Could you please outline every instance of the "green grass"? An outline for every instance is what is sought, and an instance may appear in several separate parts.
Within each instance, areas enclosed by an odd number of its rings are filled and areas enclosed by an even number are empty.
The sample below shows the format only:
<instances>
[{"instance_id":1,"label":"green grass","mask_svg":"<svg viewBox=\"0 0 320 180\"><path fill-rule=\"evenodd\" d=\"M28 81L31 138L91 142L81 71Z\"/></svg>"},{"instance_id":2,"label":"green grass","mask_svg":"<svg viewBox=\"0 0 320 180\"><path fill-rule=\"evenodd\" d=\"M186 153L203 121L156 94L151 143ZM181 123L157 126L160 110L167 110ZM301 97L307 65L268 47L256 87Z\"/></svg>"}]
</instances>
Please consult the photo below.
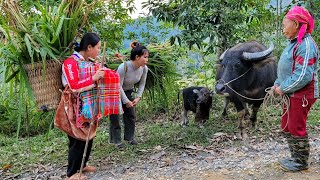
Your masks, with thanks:
<instances>
[{"instance_id":1,"label":"green grass","mask_svg":"<svg viewBox=\"0 0 320 180\"><path fill-rule=\"evenodd\" d=\"M170 122L170 121L164 124L146 122L138 124L138 131L137 136L141 143L136 146L130 146L126 144L126 148L123 152L118 150L108 143L108 134L107 127L103 126L98 129L97 135L94 141L94 145L92 155L94 160L112 159L111 160L124 162L129 161L137 157L137 155L150 150L157 146L168 147L172 150L182 148L186 145L198 144L201 145L208 145L208 138L220 129L218 126L210 125L206 128L200 129L195 125L191 123L189 127L183 128L176 122ZM48 134L48 139L46 135L42 135L21 139L17 141L13 138L9 138L2 135L0 138L1 140L0 155L0 166L11 165L13 166L8 170L13 173L17 173L22 172L32 167L32 165L39 164L67 164L67 149L68 141L66 135L56 129L52 129Z\"/></svg>"},{"instance_id":2,"label":"green grass","mask_svg":"<svg viewBox=\"0 0 320 180\"><path fill-rule=\"evenodd\" d=\"M9 138L2 135L0 137L1 141L0 152L0 166L2 167L6 165L11 165L10 172L15 173L20 172L31 167L32 165L37 164L45 164L51 162L59 162L62 158L65 159L66 157L65 155L67 151L66 146L67 139L63 136L61 132L56 130L54 130L49 132L47 139L45 135L41 135L34 137L19 139L18 141L14 138Z\"/></svg>"},{"instance_id":3,"label":"green grass","mask_svg":"<svg viewBox=\"0 0 320 180\"><path fill-rule=\"evenodd\" d=\"M163 121L159 122L152 120L138 122L136 135L141 144L135 146L125 145L125 149L122 151L117 150L114 146L108 143L108 131L107 122L102 122L98 130L97 135L94 141L94 145L90 163L97 164L103 161L126 162L147 157L152 153L154 148L160 146L173 153L178 153L182 151L184 147L190 145L209 146L211 142L210 140L216 132L220 132L227 133L231 138L237 130L237 114L230 105L229 112L229 121L221 121L221 115L222 99L217 98L211 114L210 119L205 125L205 129L199 129L190 116L190 124L187 128L182 128L177 121ZM67 162L67 150L68 143L67 136L57 129L53 129L46 134L27 138L22 138L17 141L14 137L7 137L0 134L0 167L7 165L13 165L8 171L12 173L19 173L29 169L38 164L48 164L65 165ZM268 138L273 131L279 129L281 110L266 106L264 111L259 113L258 118L258 127L259 131L249 129L250 136L256 136L260 138ZM316 133L316 127L320 128L320 102L316 102L309 115L308 124L308 133ZM231 145L241 145L241 141L237 141Z\"/></svg>"},{"instance_id":4,"label":"green grass","mask_svg":"<svg viewBox=\"0 0 320 180\"><path fill-rule=\"evenodd\" d=\"M320 101L318 100L317 100L311 109L308 117L307 123L310 127L317 126L319 127L320 125Z\"/></svg>"}]
</instances>

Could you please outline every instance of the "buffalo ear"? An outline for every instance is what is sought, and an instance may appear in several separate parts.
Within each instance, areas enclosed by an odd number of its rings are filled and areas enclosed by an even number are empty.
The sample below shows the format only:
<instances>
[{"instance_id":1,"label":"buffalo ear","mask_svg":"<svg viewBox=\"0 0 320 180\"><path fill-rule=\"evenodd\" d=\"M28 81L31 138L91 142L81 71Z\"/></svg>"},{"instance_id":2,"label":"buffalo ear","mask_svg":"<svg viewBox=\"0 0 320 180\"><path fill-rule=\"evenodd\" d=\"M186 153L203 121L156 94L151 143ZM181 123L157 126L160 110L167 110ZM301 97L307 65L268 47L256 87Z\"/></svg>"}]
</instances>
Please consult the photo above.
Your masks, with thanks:
<instances>
[{"instance_id":1,"label":"buffalo ear","mask_svg":"<svg viewBox=\"0 0 320 180\"><path fill-rule=\"evenodd\" d=\"M199 92L199 90L195 89L193 89L193 93L198 94Z\"/></svg>"},{"instance_id":2,"label":"buffalo ear","mask_svg":"<svg viewBox=\"0 0 320 180\"><path fill-rule=\"evenodd\" d=\"M217 69L222 67L221 63L216 63L215 65L214 63L214 68L216 68Z\"/></svg>"}]
</instances>

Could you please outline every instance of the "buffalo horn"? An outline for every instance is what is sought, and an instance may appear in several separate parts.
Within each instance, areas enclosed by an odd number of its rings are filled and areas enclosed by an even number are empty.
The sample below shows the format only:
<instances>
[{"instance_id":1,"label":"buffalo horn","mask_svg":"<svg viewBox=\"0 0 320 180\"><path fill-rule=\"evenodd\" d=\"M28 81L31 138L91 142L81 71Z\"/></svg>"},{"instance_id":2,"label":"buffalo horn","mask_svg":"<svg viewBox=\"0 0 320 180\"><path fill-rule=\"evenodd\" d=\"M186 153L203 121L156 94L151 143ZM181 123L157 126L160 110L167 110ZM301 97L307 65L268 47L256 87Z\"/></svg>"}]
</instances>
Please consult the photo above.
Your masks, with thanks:
<instances>
[{"instance_id":1,"label":"buffalo horn","mask_svg":"<svg viewBox=\"0 0 320 180\"><path fill-rule=\"evenodd\" d=\"M271 42L270 46L267 50L260 52L251 53L247 52L243 52L243 56L244 60L251 61L257 61L265 59L265 58L271 54L274 48L274 44Z\"/></svg>"},{"instance_id":2,"label":"buffalo horn","mask_svg":"<svg viewBox=\"0 0 320 180\"><path fill-rule=\"evenodd\" d=\"M220 55L219 60L222 60L224 58L225 54L228 50L229 48L226 50Z\"/></svg>"}]
</instances>

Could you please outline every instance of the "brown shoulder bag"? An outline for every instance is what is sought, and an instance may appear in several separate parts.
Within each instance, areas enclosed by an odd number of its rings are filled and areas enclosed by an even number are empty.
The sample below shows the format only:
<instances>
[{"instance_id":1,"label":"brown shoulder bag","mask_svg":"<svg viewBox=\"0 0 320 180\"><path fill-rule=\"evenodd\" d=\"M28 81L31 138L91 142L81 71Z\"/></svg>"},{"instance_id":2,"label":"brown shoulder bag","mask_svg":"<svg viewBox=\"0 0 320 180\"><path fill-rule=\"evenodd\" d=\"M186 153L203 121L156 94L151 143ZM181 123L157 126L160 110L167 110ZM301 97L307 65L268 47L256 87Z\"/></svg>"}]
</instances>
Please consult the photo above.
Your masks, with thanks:
<instances>
[{"instance_id":1,"label":"brown shoulder bag","mask_svg":"<svg viewBox=\"0 0 320 180\"><path fill-rule=\"evenodd\" d=\"M80 128L76 127L76 116L78 113L78 107L77 98L78 98L71 90L68 85L67 85L62 93L61 99L59 104L57 108L54 120L54 125L61 130L66 133L70 136L79 140L86 141L89 130L89 124L83 128ZM97 123L93 123L91 129L89 137L89 139L93 139L95 137L97 128Z\"/></svg>"}]
</instances>

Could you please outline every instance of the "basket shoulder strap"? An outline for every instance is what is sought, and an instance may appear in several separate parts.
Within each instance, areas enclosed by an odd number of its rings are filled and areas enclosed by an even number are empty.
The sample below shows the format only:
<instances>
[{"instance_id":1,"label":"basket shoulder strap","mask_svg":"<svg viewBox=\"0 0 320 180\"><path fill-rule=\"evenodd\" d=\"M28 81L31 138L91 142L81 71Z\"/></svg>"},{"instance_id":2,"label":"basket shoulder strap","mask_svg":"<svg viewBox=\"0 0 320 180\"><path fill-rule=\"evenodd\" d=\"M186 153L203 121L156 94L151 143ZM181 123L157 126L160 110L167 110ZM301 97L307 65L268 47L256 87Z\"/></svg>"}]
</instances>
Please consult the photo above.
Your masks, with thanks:
<instances>
[{"instance_id":1,"label":"basket shoulder strap","mask_svg":"<svg viewBox=\"0 0 320 180\"><path fill-rule=\"evenodd\" d=\"M128 70L127 65L127 62L124 62L124 66L125 74Z\"/></svg>"},{"instance_id":2,"label":"basket shoulder strap","mask_svg":"<svg viewBox=\"0 0 320 180\"><path fill-rule=\"evenodd\" d=\"M128 70L127 63L128 62L124 61L124 73L123 82L125 79L125 77Z\"/></svg>"}]
</instances>

